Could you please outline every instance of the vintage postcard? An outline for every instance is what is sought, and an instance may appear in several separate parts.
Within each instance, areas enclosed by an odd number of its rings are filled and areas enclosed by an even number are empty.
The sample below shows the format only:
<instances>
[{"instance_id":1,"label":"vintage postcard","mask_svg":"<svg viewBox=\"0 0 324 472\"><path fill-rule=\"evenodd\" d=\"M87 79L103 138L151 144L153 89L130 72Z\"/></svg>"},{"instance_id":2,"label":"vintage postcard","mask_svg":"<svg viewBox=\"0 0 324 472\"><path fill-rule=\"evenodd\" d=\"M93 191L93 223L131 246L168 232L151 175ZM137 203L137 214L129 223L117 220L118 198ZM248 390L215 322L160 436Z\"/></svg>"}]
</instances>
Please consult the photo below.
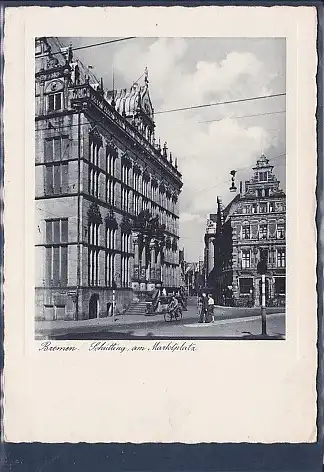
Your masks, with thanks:
<instances>
[{"instance_id":1,"label":"vintage postcard","mask_svg":"<svg viewBox=\"0 0 324 472\"><path fill-rule=\"evenodd\" d=\"M316 8L271 7L123 8L24 7L7 9L5 25L5 219L5 430L8 441L79 442L314 442L316 438L316 406L317 334L315 189L316 181Z\"/></svg>"}]
</instances>

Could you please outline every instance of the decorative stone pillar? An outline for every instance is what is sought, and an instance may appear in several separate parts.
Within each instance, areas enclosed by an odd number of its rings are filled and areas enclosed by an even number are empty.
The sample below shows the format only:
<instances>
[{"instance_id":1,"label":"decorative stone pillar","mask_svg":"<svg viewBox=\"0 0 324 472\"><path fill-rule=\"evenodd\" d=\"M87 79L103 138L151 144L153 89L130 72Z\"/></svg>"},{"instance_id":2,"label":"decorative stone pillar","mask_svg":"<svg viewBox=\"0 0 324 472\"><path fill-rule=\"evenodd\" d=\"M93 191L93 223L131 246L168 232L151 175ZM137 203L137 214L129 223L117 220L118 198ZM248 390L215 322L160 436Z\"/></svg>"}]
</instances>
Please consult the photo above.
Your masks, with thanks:
<instances>
[{"instance_id":1,"label":"decorative stone pillar","mask_svg":"<svg viewBox=\"0 0 324 472\"><path fill-rule=\"evenodd\" d=\"M156 245L157 256L156 260L155 273L156 281L159 283L163 282L162 281L162 270L161 266L162 246L160 243L157 247Z\"/></svg>"},{"instance_id":2,"label":"decorative stone pillar","mask_svg":"<svg viewBox=\"0 0 324 472\"><path fill-rule=\"evenodd\" d=\"M150 244L150 256L151 254L150 261L150 277L151 281L156 280L155 267L156 254L155 251L156 245L155 240L152 240Z\"/></svg>"},{"instance_id":3,"label":"decorative stone pillar","mask_svg":"<svg viewBox=\"0 0 324 472\"><path fill-rule=\"evenodd\" d=\"M132 289L136 291L139 290L139 233L132 233L132 238L134 249L134 261L133 270L132 285Z\"/></svg>"},{"instance_id":4,"label":"decorative stone pillar","mask_svg":"<svg viewBox=\"0 0 324 472\"><path fill-rule=\"evenodd\" d=\"M143 241L143 245L141 255L141 259L140 264L141 270L140 277L141 279L146 278L145 270L146 266L146 248L144 243Z\"/></svg>"},{"instance_id":5,"label":"decorative stone pillar","mask_svg":"<svg viewBox=\"0 0 324 472\"><path fill-rule=\"evenodd\" d=\"M147 272L148 270L148 275L147 280L148 278L147 290L152 292L155 288L155 281L156 277L155 270L155 247L156 245L155 240L151 240L150 243L149 247L150 253L150 262Z\"/></svg>"}]
</instances>

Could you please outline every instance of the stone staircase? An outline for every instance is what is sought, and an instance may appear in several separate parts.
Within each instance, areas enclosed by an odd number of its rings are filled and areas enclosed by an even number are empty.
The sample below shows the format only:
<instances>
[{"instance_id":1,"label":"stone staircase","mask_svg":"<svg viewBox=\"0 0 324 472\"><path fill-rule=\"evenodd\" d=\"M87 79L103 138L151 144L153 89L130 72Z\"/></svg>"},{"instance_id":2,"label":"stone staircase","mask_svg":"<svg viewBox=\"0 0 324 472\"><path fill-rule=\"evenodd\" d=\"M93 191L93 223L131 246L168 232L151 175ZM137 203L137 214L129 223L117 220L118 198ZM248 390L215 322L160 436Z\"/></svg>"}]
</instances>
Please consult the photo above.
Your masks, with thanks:
<instances>
[{"instance_id":1,"label":"stone staircase","mask_svg":"<svg viewBox=\"0 0 324 472\"><path fill-rule=\"evenodd\" d=\"M129 307L128 307L124 313L126 315L145 315L146 313L146 302L144 301L139 301L135 302L132 302Z\"/></svg>"}]
</instances>

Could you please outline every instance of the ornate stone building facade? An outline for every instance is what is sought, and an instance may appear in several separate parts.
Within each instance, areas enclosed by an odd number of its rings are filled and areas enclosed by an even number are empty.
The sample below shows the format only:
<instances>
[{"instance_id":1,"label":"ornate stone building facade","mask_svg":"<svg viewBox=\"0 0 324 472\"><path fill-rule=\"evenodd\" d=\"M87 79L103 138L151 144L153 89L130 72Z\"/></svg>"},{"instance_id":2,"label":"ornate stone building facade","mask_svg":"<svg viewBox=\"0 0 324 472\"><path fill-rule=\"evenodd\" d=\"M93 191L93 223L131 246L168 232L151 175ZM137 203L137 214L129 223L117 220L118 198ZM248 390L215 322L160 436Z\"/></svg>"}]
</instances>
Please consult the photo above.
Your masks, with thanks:
<instances>
[{"instance_id":1,"label":"ornate stone building facade","mask_svg":"<svg viewBox=\"0 0 324 472\"><path fill-rule=\"evenodd\" d=\"M286 214L286 198L284 193L279 187L279 182L273 172L273 167L265 156L261 155L253 169L254 174L251 180L245 182L245 190L234 197L227 207L223 208L221 200L217 198L217 213L209 216L205 238L205 255L206 283L213 291L217 304L222 304L240 306L259 306L261 302L261 276L256 269L262 255L267 261L266 288L266 298L268 306L285 305L286 240L285 236ZM210 267L213 260L213 268Z\"/></svg>"},{"instance_id":2,"label":"ornate stone building facade","mask_svg":"<svg viewBox=\"0 0 324 472\"><path fill-rule=\"evenodd\" d=\"M35 112L36 142L35 168L36 238L36 317L44 319L83 319L107 316L111 309L112 291L116 291L117 310L124 310L134 298L143 296L161 286L178 289L180 282L179 257L178 201L182 185L182 177L166 145L162 147L155 140L154 111L150 100L148 74L146 69L143 85L133 84L129 90L108 91L81 62L73 57L72 47L63 48L55 38L37 38L35 44L36 61L35 82L36 108Z\"/></svg>"}]
</instances>

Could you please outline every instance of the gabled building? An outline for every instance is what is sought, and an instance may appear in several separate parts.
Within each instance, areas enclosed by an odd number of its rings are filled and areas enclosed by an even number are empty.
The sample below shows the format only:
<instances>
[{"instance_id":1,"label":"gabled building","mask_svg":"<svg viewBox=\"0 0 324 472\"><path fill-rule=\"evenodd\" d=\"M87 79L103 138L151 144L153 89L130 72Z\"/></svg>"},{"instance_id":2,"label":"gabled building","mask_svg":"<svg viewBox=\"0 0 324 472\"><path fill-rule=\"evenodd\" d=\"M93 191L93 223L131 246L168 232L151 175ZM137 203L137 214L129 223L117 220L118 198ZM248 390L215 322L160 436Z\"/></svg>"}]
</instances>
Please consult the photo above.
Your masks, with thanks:
<instances>
[{"instance_id":1,"label":"gabled building","mask_svg":"<svg viewBox=\"0 0 324 472\"><path fill-rule=\"evenodd\" d=\"M208 222L205 238L208 249L207 253L213 252L213 268L208 274L206 280L207 285L213 290L216 303L237 306L259 306L261 302L261 276L256 269L262 253L267 261L266 288L266 301L268 306L285 305L286 241L285 233L286 217L286 196L279 186L279 182L273 172L273 167L263 153L253 168L254 173L251 180L245 182L245 188L224 208L220 199L217 197L217 213L210 216L214 223L212 232L208 231L210 224ZM210 268L210 256L205 264Z\"/></svg>"},{"instance_id":2,"label":"gabled building","mask_svg":"<svg viewBox=\"0 0 324 472\"><path fill-rule=\"evenodd\" d=\"M128 90L106 90L102 82L73 55L72 47L62 47L56 38L41 37L35 40L35 111L36 153L35 157L36 251L36 317L43 319L83 319L107 316L111 310L113 289L116 293L117 308L122 311L135 298L143 297L161 286L177 289L180 284L179 253L179 214L178 201L182 185L182 176L166 144L162 147L155 137L154 111L150 97L148 73L145 69L143 84L132 84Z\"/></svg>"}]
</instances>

